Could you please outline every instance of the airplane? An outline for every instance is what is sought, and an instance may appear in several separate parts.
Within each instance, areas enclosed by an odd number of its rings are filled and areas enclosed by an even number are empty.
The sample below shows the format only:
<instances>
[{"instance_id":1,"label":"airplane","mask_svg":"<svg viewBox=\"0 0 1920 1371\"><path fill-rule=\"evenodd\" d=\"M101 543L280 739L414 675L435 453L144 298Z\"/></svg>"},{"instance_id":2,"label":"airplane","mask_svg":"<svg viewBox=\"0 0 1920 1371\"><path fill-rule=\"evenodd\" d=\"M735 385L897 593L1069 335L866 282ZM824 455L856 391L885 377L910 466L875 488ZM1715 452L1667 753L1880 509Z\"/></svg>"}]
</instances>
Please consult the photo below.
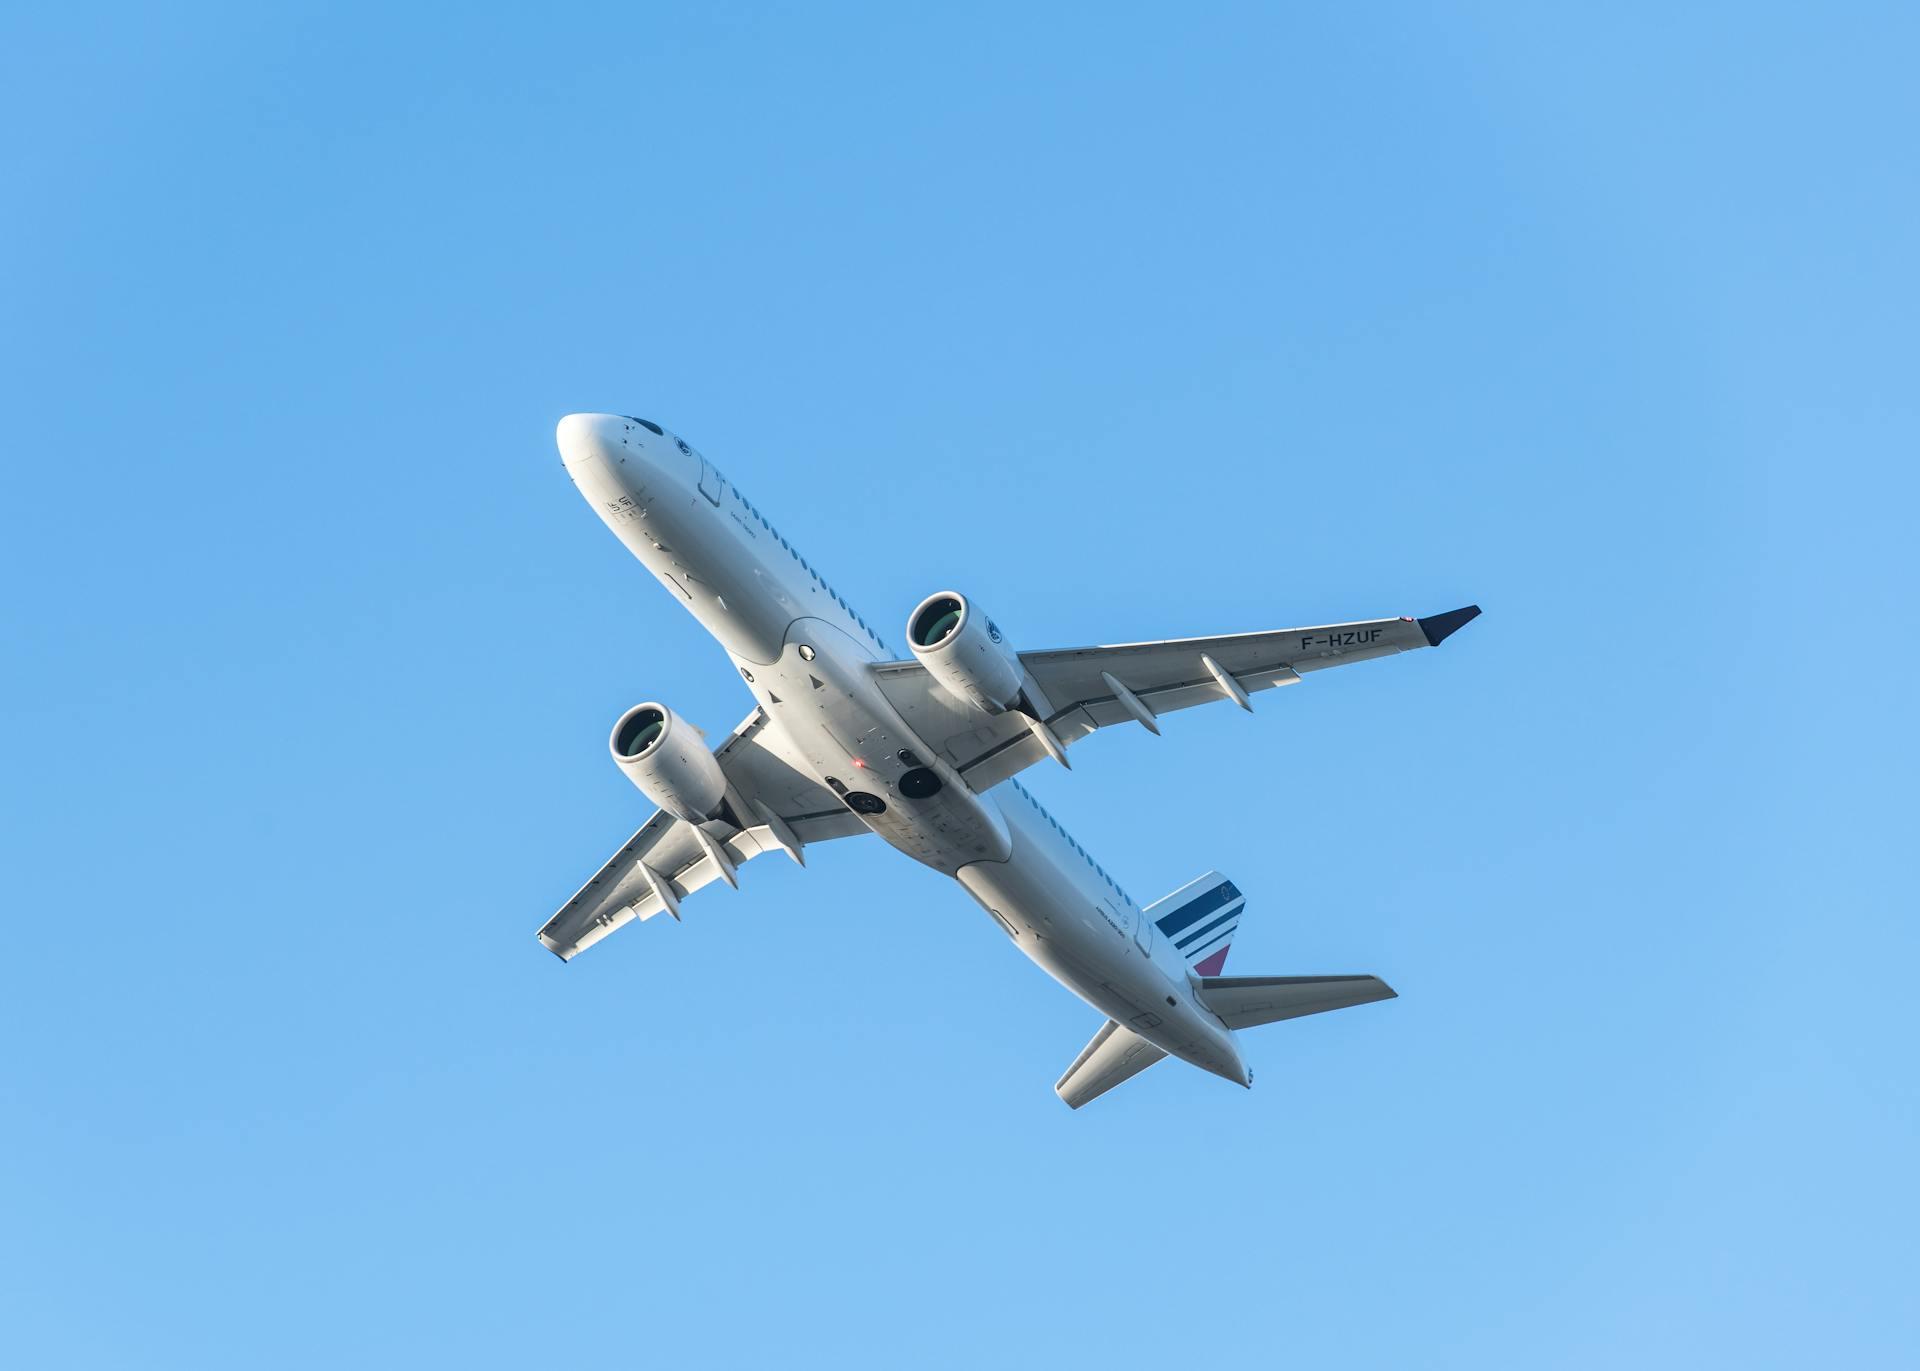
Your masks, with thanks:
<instances>
[{"instance_id":1,"label":"airplane","mask_svg":"<svg viewBox=\"0 0 1920 1371\"><path fill-rule=\"evenodd\" d=\"M1250 1027L1395 997L1377 976L1225 976L1222 971L1246 901L1236 882L1213 870L1144 908L1014 777L1048 760L1070 769L1067 749L1104 728L1136 726L1158 736L1163 715L1216 701L1250 710L1253 693L1295 684L1308 672L1438 645L1480 612L1475 605L1424 618L1391 618L1240 634L1023 652L979 605L955 589L926 596L906 619L909 656L901 659L737 486L686 440L645 418L582 412L560 420L555 437L567 475L609 529L724 648L756 706L719 746L662 702L644 701L619 716L609 737L613 762L658 810L538 932L540 942L565 962L627 924L665 914L680 922L690 895L718 880L738 889L742 864L778 851L804 867L810 845L868 833L957 882L1017 949L1104 1017L1104 1023L1054 1086L1058 1097L1075 1110L1170 1055L1244 1087L1253 1082L1235 1035Z\"/></svg>"}]
</instances>

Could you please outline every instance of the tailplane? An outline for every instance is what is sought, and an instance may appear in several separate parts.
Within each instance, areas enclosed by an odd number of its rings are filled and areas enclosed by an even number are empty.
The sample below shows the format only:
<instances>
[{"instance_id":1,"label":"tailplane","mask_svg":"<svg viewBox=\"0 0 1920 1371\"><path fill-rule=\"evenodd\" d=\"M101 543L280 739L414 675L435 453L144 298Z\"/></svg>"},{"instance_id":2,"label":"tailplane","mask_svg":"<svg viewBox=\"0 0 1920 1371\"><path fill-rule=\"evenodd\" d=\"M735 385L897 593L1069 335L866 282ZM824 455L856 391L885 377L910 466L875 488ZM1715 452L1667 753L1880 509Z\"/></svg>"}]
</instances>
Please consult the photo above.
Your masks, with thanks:
<instances>
[{"instance_id":1,"label":"tailplane","mask_svg":"<svg viewBox=\"0 0 1920 1371\"><path fill-rule=\"evenodd\" d=\"M1346 975L1340 976L1248 977L1203 977L1197 985L1198 996L1230 1029L1237 1030L1312 1014L1398 997L1385 982L1374 976Z\"/></svg>"},{"instance_id":2,"label":"tailplane","mask_svg":"<svg viewBox=\"0 0 1920 1371\"><path fill-rule=\"evenodd\" d=\"M1396 997L1396 992L1375 976L1228 977L1221 975L1246 899L1232 880L1212 870L1144 909L1144 917L1188 963L1192 993L1231 1031ZM1109 1021L1099 1030L1054 1087L1067 1105L1076 1109L1126 1081L1167 1056L1167 1052L1120 1023Z\"/></svg>"},{"instance_id":3,"label":"tailplane","mask_svg":"<svg viewBox=\"0 0 1920 1371\"><path fill-rule=\"evenodd\" d=\"M1149 906L1143 913L1191 965L1194 973L1203 977L1217 977L1221 973L1245 903L1244 896L1230 879L1212 870Z\"/></svg>"},{"instance_id":4,"label":"tailplane","mask_svg":"<svg viewBox=\"0 0 1920 1371\"><path fill-rule=\"evenodd\" d=\"M1109 1021L1096 1034L1055 1086L1056 1092L1065 1103L1076 1109L1132 1077L1166 1056L1166 1052L1113 1021Z\"/></svg>"}]
</instances>

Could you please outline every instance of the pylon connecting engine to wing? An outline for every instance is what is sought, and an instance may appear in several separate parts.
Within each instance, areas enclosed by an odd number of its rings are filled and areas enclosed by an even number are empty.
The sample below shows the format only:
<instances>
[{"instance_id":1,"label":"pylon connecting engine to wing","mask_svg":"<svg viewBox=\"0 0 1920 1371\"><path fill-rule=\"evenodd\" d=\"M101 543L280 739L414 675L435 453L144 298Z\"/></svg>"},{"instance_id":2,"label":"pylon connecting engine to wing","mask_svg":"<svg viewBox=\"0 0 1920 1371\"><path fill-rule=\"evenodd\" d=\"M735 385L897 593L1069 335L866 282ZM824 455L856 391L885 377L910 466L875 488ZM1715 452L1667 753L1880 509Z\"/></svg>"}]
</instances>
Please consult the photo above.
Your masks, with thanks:
<instances>
[{"instance_id":1,"label":"pylon connecting engine to wing","mask_svg":"<svg viewBox=\"0 0 1920 1371\"><path fill-rule=\"evenodd\" d=\"M660 703L647 702L635 706L621 716L610 735L610 750L621 771L661 810L694 824L723 815L727 783L721 767L698 730Z\"/></svg>"},{"instance_id":2,"label":"pylon connecting engine to wing","mask_svg":"<svg viewBox=\"0 0 1920 1371\"><path fill-rule=\"evenodd\" d=\"M942 591L923 600L910 616L907 634L912 653L943 690L959 700L995 715L1016 711L1029 716L1031 732L1049 756L1070 769L1063 745L1047 722L1052 707L998 626L958 591Z\"/></svg>"},{"instance_id":3,"label":"pylon connecting engine to wing","mask_svg":"<svg viewBox=\"0 0 1920 1371\"><path fill-rule=\"evenodd\" d=\"M912 612L907 633L913 655L945 691L964 702L996 715L1020 707L1027 674L1016 653L993 621L958 591L943 591L928 597Z\"/></svg>"}]
</instances>

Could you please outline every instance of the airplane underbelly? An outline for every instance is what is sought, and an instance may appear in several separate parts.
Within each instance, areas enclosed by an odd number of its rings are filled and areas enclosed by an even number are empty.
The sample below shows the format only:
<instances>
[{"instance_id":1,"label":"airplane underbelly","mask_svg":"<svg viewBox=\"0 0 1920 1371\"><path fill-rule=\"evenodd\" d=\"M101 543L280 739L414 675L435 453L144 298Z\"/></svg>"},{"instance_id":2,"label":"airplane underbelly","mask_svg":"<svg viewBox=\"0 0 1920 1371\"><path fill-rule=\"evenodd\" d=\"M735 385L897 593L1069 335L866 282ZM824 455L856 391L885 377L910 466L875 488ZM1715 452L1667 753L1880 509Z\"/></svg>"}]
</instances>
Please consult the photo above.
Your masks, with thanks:
<instances>
[{"instance_id":1,"label":"airplane underbelly","mask_svg":"<svg viewBox=\"0 0 1920 1371\"><path fill-rule=\"evenodd\" d=\"M1094 903L1068 881L1043 856L1018 843L1007 862L982 861L964 866L955 873L957 880L1011 935L1020 949L1076 994L1117 1021L1132 1026L1135 1019L1165 1018L1167 1007L1159 984L1165 979L1104 919Z\"/></svg>"},{"instance_id":2,"label":"airplane underbelly","mask_svg":"<svg viewBox=\"0 0 1920 1371\"><path fill-rule=\"evenodd\" d=\"M1061 850L1049 833L1024 820L1016 801L1005 810L1013 842L1009 860L970 863L957 871L954 878L993 916L1021 952L1090 1006L1175 1056L1213 1071L1231 1062L1233 1075L1239 1059L1230 1034L1193 1003L1184 985L1176 985L1131 938L1099 894L1078 878L1078 854Z\"/></svg>"},{"instance_id":3,"label":"airplane underbelly","mask_svg":"<svg viewBox=\"0 0 1920 1371\"><path fill-rule=\"evenodd\" d=\"M947 763L913 733L874 684L865 655L840 628L810 616L794 621L776 663L743 665L743 674L805 768L892 847L948 875L968 862L1005 860L1012 848L999 807L981 799Z\"/></svg>"}]
</instances>

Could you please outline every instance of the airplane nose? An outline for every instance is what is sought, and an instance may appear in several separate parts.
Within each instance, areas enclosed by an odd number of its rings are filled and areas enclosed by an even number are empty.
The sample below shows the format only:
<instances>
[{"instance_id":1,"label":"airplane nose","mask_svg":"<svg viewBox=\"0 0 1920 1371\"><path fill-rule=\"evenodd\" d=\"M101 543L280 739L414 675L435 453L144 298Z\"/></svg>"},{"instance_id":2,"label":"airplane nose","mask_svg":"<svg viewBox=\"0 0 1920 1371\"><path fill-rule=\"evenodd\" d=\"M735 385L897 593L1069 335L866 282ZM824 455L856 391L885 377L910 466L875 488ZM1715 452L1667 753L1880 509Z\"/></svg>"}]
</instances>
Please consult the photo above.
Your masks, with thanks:
<instances>
[{"instance_id":1,"label":"airplane nose","mask_svg":"<svg viewBox=\"0 0 1920 1371\"><path fill-rule=\"evenodd\" d=\"M620 448L624 422L617 416L593 413L573 413L562 418L556 428L556 443L565 465L570 471L583 463L611 460Z\"/></svg>"}]
</instances>

